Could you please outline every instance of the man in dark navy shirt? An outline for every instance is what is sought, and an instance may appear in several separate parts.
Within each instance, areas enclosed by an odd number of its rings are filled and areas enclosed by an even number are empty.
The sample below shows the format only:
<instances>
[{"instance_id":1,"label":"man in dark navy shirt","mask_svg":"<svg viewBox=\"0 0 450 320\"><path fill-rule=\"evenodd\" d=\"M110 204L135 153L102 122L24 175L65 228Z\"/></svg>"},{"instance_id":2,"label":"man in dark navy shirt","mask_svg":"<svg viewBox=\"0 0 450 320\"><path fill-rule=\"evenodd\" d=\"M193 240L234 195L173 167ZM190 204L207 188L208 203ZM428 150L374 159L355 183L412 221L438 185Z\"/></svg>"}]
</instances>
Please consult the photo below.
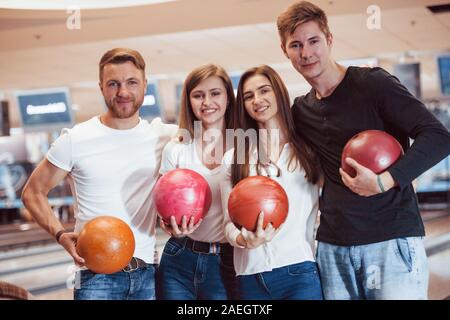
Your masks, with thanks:
<instances>
[{"instance_id":1,"label":"man in dark navy shirt","mask_svg":"<svg viewBox=\"0 0 450 320\"><path fill-rule=\"evenodd\" d=\"M294 67L313 87L306 96L296 98L292 109L297 131L314 149L320 159L324 177L324 183L320 203L321 218L317 236L318 244L317 255L325 299L426 299L428 286L427 259L422 241L424 230L412 181L450 153L450 134L436 118L392 75L380 68L345 67L336 63L331 54L333 39L323 10L308 2L302 1L292 5L278 17L277 23L283 51ZM356 170L357 174L353 179L340 168L342 150L347 141L356 133L370 129L384 130L394 136L403 146L406 154L386 171L378 175L357 163L354 159L346 158L347 163ZM409 148L409 138L415 139Z\"/></svg>"}]
</instances>

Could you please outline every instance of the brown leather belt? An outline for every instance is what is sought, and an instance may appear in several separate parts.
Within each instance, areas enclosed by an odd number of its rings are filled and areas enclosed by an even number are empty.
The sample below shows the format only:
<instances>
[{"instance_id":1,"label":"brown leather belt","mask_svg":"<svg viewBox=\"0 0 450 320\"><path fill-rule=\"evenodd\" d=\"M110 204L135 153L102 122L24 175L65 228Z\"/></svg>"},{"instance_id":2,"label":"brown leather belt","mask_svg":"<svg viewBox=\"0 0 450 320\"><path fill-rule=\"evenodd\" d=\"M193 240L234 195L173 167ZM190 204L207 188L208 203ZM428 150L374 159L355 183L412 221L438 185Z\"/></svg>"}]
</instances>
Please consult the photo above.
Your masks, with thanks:
<instances>
[{"instance_id":1,"label":"brown leather belt","mask_svg":"<svg viewBox=\"0 0 450 320\"><path fill-rule=\"evenodd\" d=\"M127 272L131 272L135 271L139 268L147 267L148 265L146 262L141 259L134 257L132 257L132 258L127 266L122 269L122 271Z\"/></svg>"}]
</instances>

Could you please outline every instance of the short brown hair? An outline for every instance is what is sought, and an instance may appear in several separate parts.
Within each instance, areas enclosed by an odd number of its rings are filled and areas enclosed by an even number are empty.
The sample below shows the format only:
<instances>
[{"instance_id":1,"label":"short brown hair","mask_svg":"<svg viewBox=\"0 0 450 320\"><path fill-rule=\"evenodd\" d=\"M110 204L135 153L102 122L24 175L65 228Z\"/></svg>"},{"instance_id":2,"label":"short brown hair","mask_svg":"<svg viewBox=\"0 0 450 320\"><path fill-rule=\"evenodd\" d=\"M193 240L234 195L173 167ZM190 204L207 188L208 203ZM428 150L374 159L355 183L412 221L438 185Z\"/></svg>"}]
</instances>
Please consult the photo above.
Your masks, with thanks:
<instances>
[{"instance_id":1,"label":"short brown hair","mask_svg":"<svg viewBox=\"0 0 450 320\"><path fill-rule=\"evenodd\" d=\"M331 35L328 24L327 16L323 10L317 6L309 2L305 1L301 1L291 5L282 13L278 16L277 21L277 26L280 38L283 46L286 44L286 40L287 36L293 34L298 25L311 21L317 22L321 30L327 38Z\"/></svg>"},{"instance_id":2,"label":"short brown hair","mask_svg":"<svg viewBox=\"0 0 450 320\"><path fill-rule=\"evenodd\" d=\"M115 48L106 52L102 57L99 63L99 78L101 83L103 75L102 73L105 65L110 63L115 64L126 63L124 62L130 61L140 70L142 71L145 79L145 62L141 54L137 51L132 49L126 48Z\"/></svg>"},{"instance_id":3,"label":"short brown hair","mask_svg":"<svg viewBox=\"0 0 450 320\"><path fill-rule=\"evenodd\" d=\"M232 82L227 73L221 66L213 64L208 64L199 67L190 72L184 82L181 97L181 103L179 121L179 129L186 129L190 134L192 139L194 136L194 121L198 120L193 111L190 100L190 95L193 89L205 79L215 76L219 77L222 81L226 90L228 102L224 117L225 119L225 129L231 128L231 113L235 106L235 97Z\"/></svg>"}]
</instances>

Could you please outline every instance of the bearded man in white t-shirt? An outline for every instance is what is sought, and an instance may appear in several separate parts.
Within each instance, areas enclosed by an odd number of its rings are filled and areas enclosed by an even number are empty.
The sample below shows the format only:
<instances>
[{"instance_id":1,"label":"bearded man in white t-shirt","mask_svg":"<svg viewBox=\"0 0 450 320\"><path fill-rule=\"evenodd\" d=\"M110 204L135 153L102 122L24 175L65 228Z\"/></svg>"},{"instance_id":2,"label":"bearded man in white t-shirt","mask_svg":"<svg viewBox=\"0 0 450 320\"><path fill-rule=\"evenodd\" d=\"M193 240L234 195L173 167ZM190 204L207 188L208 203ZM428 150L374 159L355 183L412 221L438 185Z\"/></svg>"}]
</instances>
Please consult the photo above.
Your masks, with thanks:
<instances>
[{"instance_id":1,"label":"bearded man in white t-shirt","mask_svg":"<svg viewBox=\"0 0 450 320\"><path fill-rule=\"evenodd\" d=\"M157 216L151 200L151 193L158 176L162 150L165 145L177 131L177 126L164 124L157 118L150 123L139 117L139 110L142 105L147 85L145 74L145 63L139 52L125 48L115 48L105 53L100 61L99 67L100 89L108 108L106 112L87 121L76 125L71 129L64 129L61 135L52 145L48 153L32 174L23 191L22 200L38 224L56 238L57 242L72 256L76 264L82 267L86 261L76 253L76 242L80 231L87 222L96 217L105 215L114 216L121 219L129 225L134 234L136 246L134 255L128 266L121 271L111 274L97 274L84 268L77 272L74 298L78 300L91 299L155 299L155 228ZM67 232L54 214L48 201L47 194L66 177L68 176L74 198L74 203L76 222L74 232Z\"/></svg>"}]
</instances>

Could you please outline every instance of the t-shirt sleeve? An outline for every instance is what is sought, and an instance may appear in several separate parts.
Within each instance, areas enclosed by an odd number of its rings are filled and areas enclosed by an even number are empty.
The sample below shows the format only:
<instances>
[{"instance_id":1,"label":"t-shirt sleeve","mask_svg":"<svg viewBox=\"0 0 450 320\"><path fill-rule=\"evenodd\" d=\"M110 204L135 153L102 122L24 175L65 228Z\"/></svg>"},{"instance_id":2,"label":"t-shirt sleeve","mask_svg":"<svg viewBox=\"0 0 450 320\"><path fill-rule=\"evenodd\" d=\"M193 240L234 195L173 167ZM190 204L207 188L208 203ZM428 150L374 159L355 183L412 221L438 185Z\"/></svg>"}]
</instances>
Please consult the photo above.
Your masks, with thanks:
<instances>
[{"instance_id":1,"label":"t-shirt sleeve","mask_svg":"<svg viewBox=\"0 0 450 320\"><path fill-rule=\"evenodd\" d=\"M178 161L181 150L181 147L179 142L173 141L169 141L171 142L167 143L163 150L162 155L161 164L159 173L164 174L171 170L176 169L179 165Z\"/></svg>"},{"instance_id":2,"label":"t-shirt sleeve","mask_svg":"<svg viewBox=\"0 0 450 320\"><path fill-rule=\"evenodd\" d=\"M380 115L385 123L394 127L401 132L414 140L412 146L406 151L405 155L388 170L401 189L421 174L437 163L450 153L450 135L448 131L438 119L427 109L423 103L412 95L400 82L397 78L380 68L376 68L372 73L372 82L376 91L377 107Z\"/></svg>"},{"instance_id":3,"label":"t-shirt sleeve","mask_svg":"<svg viewBox=\"0 0 450 320\"><path fill-rule=\"evenodd\" d=\"M74 164L73 160L72 149L72 143L69 132L64 129L61 134L52 144L46 156L48 161L57 167L68 172L72 170Z\"/></svg>"}]
</instances>

